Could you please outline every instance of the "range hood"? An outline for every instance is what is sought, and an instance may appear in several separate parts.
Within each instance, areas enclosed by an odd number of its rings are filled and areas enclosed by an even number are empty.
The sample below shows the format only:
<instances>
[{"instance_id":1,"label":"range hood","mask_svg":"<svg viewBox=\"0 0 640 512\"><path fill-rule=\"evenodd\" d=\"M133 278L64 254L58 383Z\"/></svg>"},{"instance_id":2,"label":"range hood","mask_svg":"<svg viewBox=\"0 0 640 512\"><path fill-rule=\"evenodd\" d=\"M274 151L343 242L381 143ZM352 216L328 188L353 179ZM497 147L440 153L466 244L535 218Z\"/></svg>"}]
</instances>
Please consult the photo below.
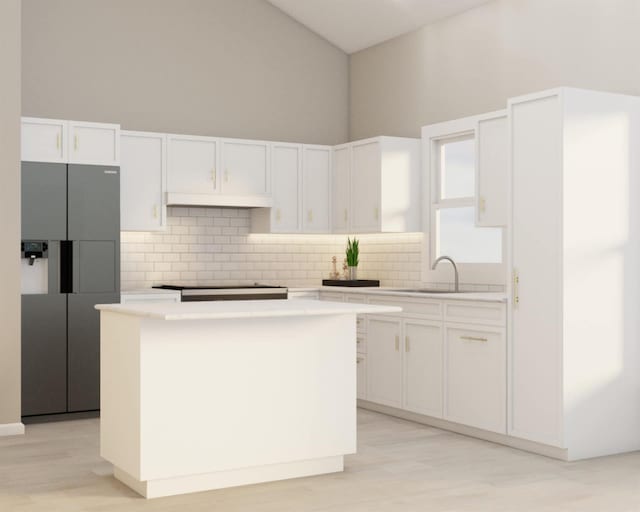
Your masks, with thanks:
<instances>
[{"instance_id":1,"label":"range hood","mask_svg":"<svg viewBox=\"0 0 640 512\"><path fill-rule=\"evenodd\" d=\"M200 206L223 207L235 207L252 208L273 207L273 200L271 196L261 195L233 195L216 193L206 194L195 194L173 193L167 192L167 206Z\"/></svg>"}]
</instances>

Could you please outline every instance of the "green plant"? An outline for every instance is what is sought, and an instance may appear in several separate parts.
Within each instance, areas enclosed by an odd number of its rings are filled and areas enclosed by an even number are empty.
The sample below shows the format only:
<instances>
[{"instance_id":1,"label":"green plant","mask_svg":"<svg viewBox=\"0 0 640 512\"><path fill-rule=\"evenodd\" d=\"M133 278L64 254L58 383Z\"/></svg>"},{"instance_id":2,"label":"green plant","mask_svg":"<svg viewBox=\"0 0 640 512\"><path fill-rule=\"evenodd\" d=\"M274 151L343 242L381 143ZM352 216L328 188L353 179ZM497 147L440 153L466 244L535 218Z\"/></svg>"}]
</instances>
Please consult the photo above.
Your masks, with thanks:
<instances>
[{"instance_id":1,"label":"green plant","mask_svg":"<svg viewBox=\"0 0 640 512\"><path fill-rule=\"evenodd\" d=\"M357 267L359 262L359 243L355 236L352 242L349 237L348 240L346 252L347 265L351 267Z\"/></svg>"}]
</instances>

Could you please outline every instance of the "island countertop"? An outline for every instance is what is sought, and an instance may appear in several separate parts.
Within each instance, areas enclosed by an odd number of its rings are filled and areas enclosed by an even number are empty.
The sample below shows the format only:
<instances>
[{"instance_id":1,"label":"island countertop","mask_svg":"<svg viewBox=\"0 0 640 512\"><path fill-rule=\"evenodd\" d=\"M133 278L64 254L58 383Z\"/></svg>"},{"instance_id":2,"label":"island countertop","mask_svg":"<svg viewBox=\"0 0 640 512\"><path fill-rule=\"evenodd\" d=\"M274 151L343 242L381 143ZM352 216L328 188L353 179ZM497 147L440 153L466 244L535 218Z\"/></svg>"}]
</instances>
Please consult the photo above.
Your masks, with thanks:
<instances>
[{"instance_id":1,"label":"island countertop","mask_svg":"<svg viewBox=\"0 0 640 512\"><path fill-rule=\"evenodd\" d=\"M95 306L97 310L133 316L167 320L191 320L278 317L327 315L346 314L373 314L401 312L401 307L352 303L323 302L315 300L265 300L159 303L111 304L101 304Z\"/></svg>"}]
</instances>

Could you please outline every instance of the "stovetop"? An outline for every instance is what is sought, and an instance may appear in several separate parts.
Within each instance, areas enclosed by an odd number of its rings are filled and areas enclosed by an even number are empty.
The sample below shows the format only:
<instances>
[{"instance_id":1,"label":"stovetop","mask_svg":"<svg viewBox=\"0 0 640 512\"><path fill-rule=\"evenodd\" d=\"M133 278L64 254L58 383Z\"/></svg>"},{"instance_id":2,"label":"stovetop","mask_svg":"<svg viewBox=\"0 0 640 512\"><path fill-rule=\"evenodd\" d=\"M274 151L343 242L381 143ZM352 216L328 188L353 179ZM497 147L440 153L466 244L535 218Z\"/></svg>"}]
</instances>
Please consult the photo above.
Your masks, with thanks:
<instances>
[{"instance_id":1,"label":"stovetop","mask_svg":"<svg viewBox=\"0 0 640 512\"><path fill-rule=\"evenodd\" d=\"M249 290L256 289L282 289L287 288L282 286L255 284L250 284L246 285L223 285L225 286L211 285L196 286L188 285L157 285L152 287L157 289L174 290L182 291L183 290L241 290L245 289Z\"/></svg>"}]
</instances>

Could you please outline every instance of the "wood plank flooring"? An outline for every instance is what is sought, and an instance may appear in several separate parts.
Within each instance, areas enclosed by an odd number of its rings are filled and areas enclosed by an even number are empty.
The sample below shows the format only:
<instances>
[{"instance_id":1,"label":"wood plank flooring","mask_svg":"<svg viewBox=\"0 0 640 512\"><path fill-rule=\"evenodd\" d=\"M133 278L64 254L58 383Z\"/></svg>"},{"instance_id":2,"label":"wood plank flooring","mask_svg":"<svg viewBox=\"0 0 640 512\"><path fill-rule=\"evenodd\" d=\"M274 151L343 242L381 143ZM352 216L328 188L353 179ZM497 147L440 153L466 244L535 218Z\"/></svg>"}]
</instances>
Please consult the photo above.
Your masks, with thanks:
<instances>
[{"instance_id":1,"label":"wood plank flooring","mask_svg":"<svg viewBox=\"0 0 640 512\"><path fill-rule=\"evenodd\" d=\"M295 512L470 511L518 511L640 512L640 452L573 463L566 463L367 411L358 412L359 454L347 457L345 473L263 484L152 500L143 499L113 478L111 465L98 456L98 419L27 426L26 436L0 438L0 512L65 512L88 511L92 512L167 511L192 512Z\"/></svg>"}]
</instances>

